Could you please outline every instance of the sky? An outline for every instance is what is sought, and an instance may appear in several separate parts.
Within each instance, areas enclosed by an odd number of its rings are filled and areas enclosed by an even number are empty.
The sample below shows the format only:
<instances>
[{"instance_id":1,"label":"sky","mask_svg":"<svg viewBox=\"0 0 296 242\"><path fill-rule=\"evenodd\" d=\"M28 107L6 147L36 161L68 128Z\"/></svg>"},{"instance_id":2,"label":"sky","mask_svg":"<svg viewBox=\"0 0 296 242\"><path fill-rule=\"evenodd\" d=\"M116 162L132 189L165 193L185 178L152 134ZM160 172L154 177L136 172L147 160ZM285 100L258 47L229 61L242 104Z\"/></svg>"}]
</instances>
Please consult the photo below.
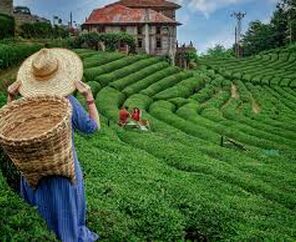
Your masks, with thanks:
<instances>
[{"instance_id":1,"label":"sky","mask_svg":"<svg viewBox=\"0 0 296 242\"><path fill-rule=\"evenodd\" d=\"M278 0L171 0L179 4L183 7L177 11L177 20L183 24L178 29L178 39L179 43L188 43L192 41L199 52L204 53L208 49L218 44L222 44L226 47L231 47L234 42L235 19L231 17L231 13L235 11L242 11L248 13L243 21L243 30L246 30L250 21L256 20L260 20L264 22L269 22ZM117 0L14 0L14 6L28 6L32 13L52 20L53 16L56 15L63 19L64 24L69 21L69 17L71 10L73 13L73 18L78 23L83 23L86 17L88 17L93 9L101 7Z\"/></svg>"}]
</instances>

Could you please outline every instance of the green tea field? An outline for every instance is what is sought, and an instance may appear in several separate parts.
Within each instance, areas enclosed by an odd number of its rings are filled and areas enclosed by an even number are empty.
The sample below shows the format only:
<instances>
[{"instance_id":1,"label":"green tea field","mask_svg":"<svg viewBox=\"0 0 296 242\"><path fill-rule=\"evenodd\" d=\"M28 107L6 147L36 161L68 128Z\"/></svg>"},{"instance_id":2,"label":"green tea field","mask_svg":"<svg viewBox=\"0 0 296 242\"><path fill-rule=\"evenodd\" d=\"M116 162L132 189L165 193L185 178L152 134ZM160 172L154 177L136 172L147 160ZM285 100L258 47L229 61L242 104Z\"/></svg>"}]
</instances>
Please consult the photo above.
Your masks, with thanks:
<instances>
[{"instance_id":1,"label":"green tea field","mask_svg":"<svg viewBox=\"0 0 296 242\"><path fill-rule=\"evenodd\" d=\"M89 50L76 50L84 62L84 81L90 85L96 98L96 103L102 116L103 127L101 131L92 136L76 135L75 140L79 158L84 171L88 208L88 226L99 234L103 241L296 241L296 82L296 46L284 49L278 49L270 52L240 60L215 58L202 59L196 70L186 71L170 65L162 59L143 55L132 55L128 56L118 53L97 52ZM27 206L8 186L2 174L0 174L0 241L55 241L53 235L49 233L34 208ZM152 132L143 132L123 129L117 126L118 110L124 104L131 107L140 107L143 111L143 116L151 122ZM5 99L0 93L0 105L4 105ZM83 103L81 96L76 97Z\"/></svg>"}]
</instances>

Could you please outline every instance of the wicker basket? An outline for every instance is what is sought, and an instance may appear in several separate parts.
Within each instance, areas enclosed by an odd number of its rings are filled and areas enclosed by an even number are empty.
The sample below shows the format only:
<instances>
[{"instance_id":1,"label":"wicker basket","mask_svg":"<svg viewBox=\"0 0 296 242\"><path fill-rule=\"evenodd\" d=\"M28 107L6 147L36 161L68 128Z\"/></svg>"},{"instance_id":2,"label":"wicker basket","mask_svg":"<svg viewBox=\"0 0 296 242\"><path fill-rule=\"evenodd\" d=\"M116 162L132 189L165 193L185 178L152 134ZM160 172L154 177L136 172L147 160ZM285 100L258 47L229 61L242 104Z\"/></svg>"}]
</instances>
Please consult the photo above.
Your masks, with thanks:
<instances>
[{"instance_id":1,"label":"wicker basket","mask_svg":"<svg viewBox=\"0 0 296 242\"><path fill-rule=\"evenodd\" d=\"M75 169L72 150L72 138L71 121L72 109L69 101L65 98L50 96L41 96L37 97L24 98L13 102L3 107L0 111L0 143L17 168L22 174L33 188L36 188L41 178L48 176L62 176L70 178L71 182L75 183Z\"/></svg>"}]
</instances>

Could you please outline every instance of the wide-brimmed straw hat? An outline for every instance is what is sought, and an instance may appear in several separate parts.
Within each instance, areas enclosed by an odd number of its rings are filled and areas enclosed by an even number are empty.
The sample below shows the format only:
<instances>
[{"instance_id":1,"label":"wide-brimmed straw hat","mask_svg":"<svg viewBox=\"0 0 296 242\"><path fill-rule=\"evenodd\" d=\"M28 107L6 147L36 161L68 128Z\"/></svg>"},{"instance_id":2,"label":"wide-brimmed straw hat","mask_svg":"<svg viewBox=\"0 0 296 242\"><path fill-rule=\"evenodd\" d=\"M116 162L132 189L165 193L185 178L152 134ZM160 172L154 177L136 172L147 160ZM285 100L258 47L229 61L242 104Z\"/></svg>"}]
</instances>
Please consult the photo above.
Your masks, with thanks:
<instances>
[{"instance_id":1,"label":"wide-brimmed straw hat","mask_svg":"<svg viewBox=\"0 0 296 242\"><path fill-rule=\"evenodd\" d=\"M77 54L67 49L58 48L48 49L44 48L26 59L21 66L17 75L17 80L22 84L19 91L22 96L26 97L44 95L49 95L68 96L76 90L74 83L81 80L83 75L83 65L81 60Z\"/></svg>"}]
</instances>

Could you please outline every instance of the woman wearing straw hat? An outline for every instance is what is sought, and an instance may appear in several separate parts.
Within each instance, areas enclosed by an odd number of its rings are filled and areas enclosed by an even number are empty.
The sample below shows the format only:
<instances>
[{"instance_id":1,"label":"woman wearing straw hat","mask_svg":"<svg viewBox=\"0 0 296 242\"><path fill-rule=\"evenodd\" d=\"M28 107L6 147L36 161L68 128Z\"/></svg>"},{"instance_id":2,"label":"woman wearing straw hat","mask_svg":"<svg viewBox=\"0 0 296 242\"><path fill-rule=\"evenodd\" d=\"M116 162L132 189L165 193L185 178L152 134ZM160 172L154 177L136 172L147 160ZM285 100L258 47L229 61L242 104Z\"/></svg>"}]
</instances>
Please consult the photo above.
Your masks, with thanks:
<instances>
[{"instance_id":1,"label":"woman wearing straw hat","mask_svg":"<svg viewBox=\"0 0 296 242\"><path fill-rule=\"evenodd\" d=\"M19 70L17 77L17 81L8 88L8 102L13 101L15 97L18 93L25 97L40 95L55 95L67 97L72 105L72 128L87 134L91 134L100 128L100 123L99 116L91 90L87 85L81 82L83 74L83 66L81 60L76 54L69 50L56 48L57 49L43 49L28 58L22 65ZM36 206L40 214L46 221L49 228L55 232L58 238L63 241L76 242L81 241L89 242L98 240L98 235L90 231L86 226L86 205L82 171L73 145L72 149L74 158L75 167L76 183L72 184L67 178L57 176L47 177L41 180L36 190L31 187L23 176L21 179L21 194L26 201L33 206ZM83 108L79 102L71 95L76 89L85 97L88 108L88 114Z\"/></svg>"}]
</instances>

